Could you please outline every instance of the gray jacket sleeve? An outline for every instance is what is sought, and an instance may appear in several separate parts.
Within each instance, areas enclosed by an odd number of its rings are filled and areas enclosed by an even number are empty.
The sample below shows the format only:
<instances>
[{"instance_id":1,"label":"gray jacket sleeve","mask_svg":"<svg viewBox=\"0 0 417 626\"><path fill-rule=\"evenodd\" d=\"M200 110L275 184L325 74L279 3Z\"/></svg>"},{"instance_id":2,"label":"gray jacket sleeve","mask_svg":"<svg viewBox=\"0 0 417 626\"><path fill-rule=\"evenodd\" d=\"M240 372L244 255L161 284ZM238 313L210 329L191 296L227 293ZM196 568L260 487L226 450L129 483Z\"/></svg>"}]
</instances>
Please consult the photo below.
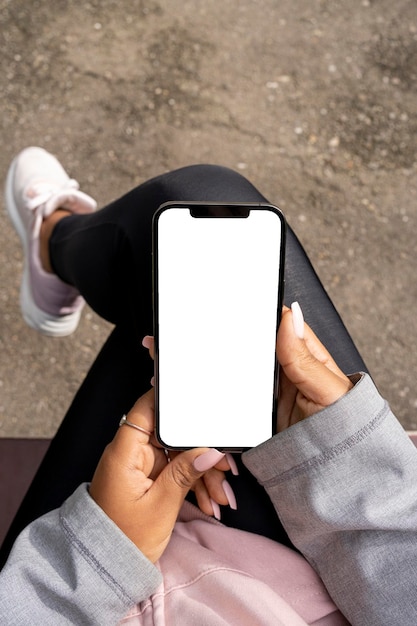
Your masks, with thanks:
<instances>
[{"instance_id":1,"label":"gray jacket sleeve","mask_svg":"<svg viewBox=\"0 0 417 626\"><path fill-rule=\"evenodd\" d=\"M260 446L245 453L243 458L246 465L267 491L291 539L320 575L336 604L352 624L364 626L415 626L417 622L417 451L368 376L364 374L350 392L333 405L282 432Z\"/></svg>"},{"instance_id":2,"label":"gray jacket sleeve","mask_svg":"<svg viewBox=\"0 0 417 626\"><path fill-rule=\"evenodd\" d=\"M8 625L43 624L66 625L70 624L113 625L119 621L134 604L150 596L161 582L160 572L130 541L93 501L89 495L86 485L81 485L62 507L40 518L27 527L18 538L7 563L0 574L0 622Z\"/></svg>"}]
</instances>

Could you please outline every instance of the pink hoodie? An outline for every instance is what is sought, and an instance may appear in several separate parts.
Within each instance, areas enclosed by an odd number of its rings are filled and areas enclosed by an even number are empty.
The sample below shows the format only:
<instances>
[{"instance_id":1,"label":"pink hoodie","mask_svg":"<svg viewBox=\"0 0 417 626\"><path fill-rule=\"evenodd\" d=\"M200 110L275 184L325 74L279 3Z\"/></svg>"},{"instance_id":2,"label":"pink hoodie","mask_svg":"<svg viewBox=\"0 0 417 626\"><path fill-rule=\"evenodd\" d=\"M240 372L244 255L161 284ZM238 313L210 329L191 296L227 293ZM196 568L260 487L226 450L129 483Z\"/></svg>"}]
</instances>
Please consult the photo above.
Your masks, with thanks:
<instances>
[{"instance_id":1,"label":"pink hoodie","mask_svg":"<svg viewBox=\"0 0 417 626\"><path fill-rule=\"evenodd\" d=\"M310 623L319 626L338 626L349 624L335 606L318 576L304 558L294 551L267 538L250 533L226 527L203 513L185 501L169 545L158 563L164 581L151 597L135 606L122 621L122 625L165 626L218 626L223 625L254 626L305 626Z\"/></svg>"}]
</instances>

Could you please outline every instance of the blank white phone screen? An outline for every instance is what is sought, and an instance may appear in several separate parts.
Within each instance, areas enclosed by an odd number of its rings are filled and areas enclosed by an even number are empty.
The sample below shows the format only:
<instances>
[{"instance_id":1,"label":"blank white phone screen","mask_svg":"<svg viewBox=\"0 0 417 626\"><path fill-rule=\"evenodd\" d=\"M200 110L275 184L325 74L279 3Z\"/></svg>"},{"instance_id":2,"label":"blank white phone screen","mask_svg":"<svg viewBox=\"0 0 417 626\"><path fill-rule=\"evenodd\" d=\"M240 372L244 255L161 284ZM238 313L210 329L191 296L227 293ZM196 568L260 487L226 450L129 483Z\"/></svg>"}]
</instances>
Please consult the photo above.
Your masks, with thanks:
<instances>
[{"instance_id":1,"label":"blank white phone screen","mask_svg":"<svg viewBox=\"0 0 417 626\"><path fill-rule=\"evenodd\" d=\"M271 437L275 370L275 354L282 222L273 210L253 208L247 218L194 218L188 208L169 208L161 213L158 224L158 261L157 268L158 328L159 340L158 351L159 437L168 447L179 448L197 447L242 448L252 447Z\"/></svg>"}]
</instances>

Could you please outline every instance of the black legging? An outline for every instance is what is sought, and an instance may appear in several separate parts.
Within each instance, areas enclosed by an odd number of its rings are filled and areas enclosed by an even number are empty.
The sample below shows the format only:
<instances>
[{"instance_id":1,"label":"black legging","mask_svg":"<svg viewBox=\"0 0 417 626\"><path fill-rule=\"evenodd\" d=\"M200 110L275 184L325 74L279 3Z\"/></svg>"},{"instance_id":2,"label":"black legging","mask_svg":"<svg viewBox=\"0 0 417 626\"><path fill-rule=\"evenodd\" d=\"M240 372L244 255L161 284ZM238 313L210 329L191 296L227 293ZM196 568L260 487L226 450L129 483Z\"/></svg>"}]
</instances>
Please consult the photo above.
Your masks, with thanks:
<instances>
[{"instance_id":1,"label":"black legging","mask_svg":"<svg viewBox=\"0 0 417 626\"><path fill-rule=\"evenodd\" d=\"M153 333L151 292L151 220L156 209L166 201L262 202L266 200L251 183L234 171L218 166L198 165L184 168L156 177L94 214L69 216L58 223L49 242L52 267L61 279L77 287L92 308L115 326L74 399L36 475L2 546L1 561L5 560L18 533L29 523L41 515L61 505L80 483L91 480L95 468L105 446L115 435L121 415L129 410L137 398L149 388L154 366L147 352L140 343L144 335ZM344 325L324 289L294 233L288 228L285 273L285 300L288 305L297 299L307 320L345 373L367 370ZM227 476L237 497L238 511L222 506L222 520L225 524L265 535L288 544L288 539L266 494L237 458L240 476Z\"/></svg>"}]
</instances>

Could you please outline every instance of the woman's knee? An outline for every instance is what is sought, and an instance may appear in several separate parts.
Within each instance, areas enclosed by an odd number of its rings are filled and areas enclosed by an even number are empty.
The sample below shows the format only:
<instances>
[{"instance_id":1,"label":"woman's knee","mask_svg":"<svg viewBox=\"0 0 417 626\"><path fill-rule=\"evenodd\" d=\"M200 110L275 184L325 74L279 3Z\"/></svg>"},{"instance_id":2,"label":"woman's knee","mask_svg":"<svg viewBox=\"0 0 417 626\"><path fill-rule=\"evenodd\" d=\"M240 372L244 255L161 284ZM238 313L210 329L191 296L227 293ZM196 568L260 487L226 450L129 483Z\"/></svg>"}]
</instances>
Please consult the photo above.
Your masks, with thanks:
<instances>
[{"instance_id":1,"label":"woman's knee","mask_svg":"<svg viewBox=\"0 0 417 626\"><path fill-rule=\"evenodd\" d=\"M170 201L192 201L245 202L257 202L265 200L258 190L240 173L230 168L221 165L203 164L196 164L177 169L157 177L145 184L146 192L153 191L154 198L158 198L159 203ZM138 193L145 192L145 188L138 187Z\"/></svg>"}]
</instances>

